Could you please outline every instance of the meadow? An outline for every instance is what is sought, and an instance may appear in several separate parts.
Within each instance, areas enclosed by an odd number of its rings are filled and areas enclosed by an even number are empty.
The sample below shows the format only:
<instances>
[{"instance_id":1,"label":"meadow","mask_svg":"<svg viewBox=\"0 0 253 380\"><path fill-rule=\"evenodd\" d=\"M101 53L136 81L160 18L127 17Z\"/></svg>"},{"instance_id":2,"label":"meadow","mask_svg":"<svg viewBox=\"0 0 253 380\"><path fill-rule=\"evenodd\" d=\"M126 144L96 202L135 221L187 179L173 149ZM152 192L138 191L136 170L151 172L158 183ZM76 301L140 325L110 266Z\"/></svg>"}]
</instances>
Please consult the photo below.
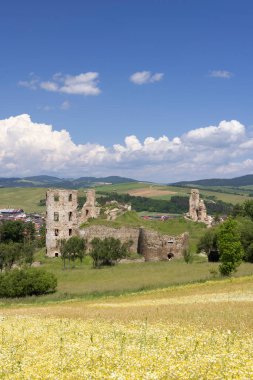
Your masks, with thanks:
<instances>
[{"instance_id":1,"label":"meadow","mask_svg":"<svg viewBox=\"0 0 253 380\"><path fill-rule=\"evenodd\" d=\"M189 196L191 190L187 188L152 184L139 182L137 183L128 183L112 185L105 185L96 187L97 192L102 191L110 192L127 193L134 195L147 196L151 198L158 199L170 200L173 195ZM39 202L41 199L45 199L46 189L44 188L15 188L0 188L0 208L21 208L28 212L45 212L45 206L40 206ZM202 189L199 192L205 197L215 196L217 200L221 200L225 202L234 204L239 203L243 203L246 199L250 199L246 193L239 194L223 193L217 191L213 191ZM83 195L86 189L79 189L79 196Z\"/></svg>"},{"instance_id":2,"label":"meadow","mask_svg":"<svg viewBox=\"0 0 253 380\"><path fill-rule=\"evenodd\" d=\"M1 309L0 330L1 363L0 374L2 379L118 379L126 380L137 379L153 380L168 379L249 379L253 377L252 347L253 335L252 305L253 299L253 276L226 280L184 285L123 295L117 297L113 296L89 300L75 300L37 306L25 304Z\"/></svg>"}]
</instances>

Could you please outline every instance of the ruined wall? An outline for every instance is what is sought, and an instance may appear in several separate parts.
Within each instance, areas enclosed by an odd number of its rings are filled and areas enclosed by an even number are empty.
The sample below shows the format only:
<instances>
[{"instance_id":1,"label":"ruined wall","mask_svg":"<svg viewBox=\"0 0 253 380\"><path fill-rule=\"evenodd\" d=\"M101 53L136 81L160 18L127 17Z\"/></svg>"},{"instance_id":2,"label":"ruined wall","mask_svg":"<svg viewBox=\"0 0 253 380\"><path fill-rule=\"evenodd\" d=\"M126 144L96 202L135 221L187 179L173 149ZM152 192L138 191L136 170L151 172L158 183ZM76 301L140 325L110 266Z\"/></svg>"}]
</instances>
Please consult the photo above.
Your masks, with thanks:
<instances>
[{"instance_id":1,"label":"ruined wall","mask_svg":"<svg viewBox=\"0 0 253 380\"><path fill-rule=\"evenodd\" d=\"M96 197L95 190L93 189L88 189L86 195L86 201L81 211L81 214L79 222L82 223L86 222L89 218L97 218L100 212L100 208L96 206Z\"/></svg>"},{"instance_id":2,"label":"ruined wall","mask_svg":"<svg viewBox=\"0 0 253 380\"><path fill-rule=\"evenodd\" d=\"M46 207L47 211L46 218L46 238L47 256L54 257L60 255L59 246L60 239L67 239L72 236L78 235L88 240L88 249L90 249L92 239L96 237L102 239L108 237L112 237L119 240L123 243L127 242L131 239L132 243L130 250L132 252L137 252L143 255L145 261L156 261L182 257L183 251L188 245L188 234L186 233L179 236L162 235L155 231L138 228L125 227L117 228L109 227L101 225L94 225L81 229L79 227L81 223L91 217L98 217L99 209L96 205L94 190L88 190L87 195L87 200L82 210L82 215L79 220L77 213L77 190L49 189L46 194ZM202 204L203 213L206 210Z\"/></svg>"},{"instance_id":3,"label":"ruined wall","mask_svg":"<svg viewBox=\"0 0 253 380\"><path fill-rule=\"evenodd\" d=\"M59 249L59 240L63 239L67 239L72 236L77 234L78 223L77 222L77 190L48 189L46 193L46 241L47 255L51 257L57 256L60 254Z\"/></svg>"},{"instance_id":4,"label":"ruined wall","mask_svg":"<svg viewBox=\"0 0 253 380\"><path fill-rule=\"evenodd\" d=\"M198 219L199 200L199 190L197 189L192 189L189 201L189 214L190 218L194 221L197 221Z\"/></svg>"},{"instance_id":5,"label":"ruined wall","mask_svg":"<svg viewBox=\"0 0 253 380\"><path fill-rule=\"evenodd\" d=\"M127 227L115 228L99 225L95 225L85 228L79 230L79 235L84 238L88 240L88 247L90 250L91 246L90 242L91 242L93 238L97 237L98 238L103 239L107 237L112 237L116 239L121 239L119 240L123 243L127 242L130 240L134 241L130 248L130 251L136 253L138 248L139 228L129 228Z\"/></svg>"},{"instance_id":6,"label":"ruined wall","mask_svg":"<svg viewBox=\"0 0 253 380\"><path fill-rule=\"evenodd\" d=\"M208 216L207 214L207 210L203 199L200 199L199 194L199 190L197 189L193 189L192 188L191 193L189 200L189 210L188 214L186 214L187 217L194 221L199 221L205 223L210 226L212 223L212 217Z\"/></svg>"},{"instance_id":7,"label":"ruined wall","mask_svg":"<svg viewBox=\"0 0 253 380\"><path fill-rule=\"evenodd\" d=\"M169 260L173 258L179 258L183 256L183 250L187 248L189 244L189 236L187 232L178 236L163 235L155 231L147 230L141 227L140 231L139 242L139 253L143 255L146 261L154 261Z\"/></svg>"},{"instance_id":8,"label":"ruined wall","mask_svg":"<svg viewBox=\"0 0 253 380\"><path fill-rule=\"evenodd\" d=\"M132 239L133 243L129 251L136 253L137 252L144 256L145 261L155 261L168 260L172 258L179 258L183 256L183 250L188 247L189 237L187 233L178 236L162 235L155 231L149 230L142 228L133 228L123 227L118 229L110 227L98 225L94 225L80 230L79 235L88 240L88 248L90 249L92 239L96 237L103 239L107 237L112 237L119 240L123 243Z\"/></svg>"}]
</instances>

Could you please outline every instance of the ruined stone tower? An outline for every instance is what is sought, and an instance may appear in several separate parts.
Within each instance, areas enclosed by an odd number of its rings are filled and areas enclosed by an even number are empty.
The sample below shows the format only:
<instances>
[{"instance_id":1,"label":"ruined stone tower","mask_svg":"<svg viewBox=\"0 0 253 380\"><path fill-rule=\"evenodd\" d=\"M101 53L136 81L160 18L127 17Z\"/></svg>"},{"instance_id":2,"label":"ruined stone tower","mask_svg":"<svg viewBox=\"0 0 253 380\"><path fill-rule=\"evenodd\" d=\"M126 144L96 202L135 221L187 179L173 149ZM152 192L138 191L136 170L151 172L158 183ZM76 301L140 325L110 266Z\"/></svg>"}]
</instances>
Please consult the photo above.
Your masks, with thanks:
<instances>
[{"instance_id":1,"label":"ruined stone tower","mask_svg":"<svg viewBox=\"0 0 253 380\"><path fill-rule=\"evenodd\" d=\"M96 206L96 199L95 190L93 189L88 189L86 195L86 201L82 208L80 220L81 223L85 222L90 218L97 218L100 212L100 208Z\"/></svg>"},{"instance_id":2,"label":"ruined stone tower","mask_svg":"<svg viewBox=\"0 0 253 380\"><path fill-rule=\"evenodd\" d=\"M207 225L211 225L212 221L212 217L208 216L207 213L206 207L203 199L200 199L199 193L199 189L193 189L192 188L191 193L189 200L189 211L187 215L190 219L194 221L198 221L206 223Z\"/></svg>"},{"instance_id":3,"label":"ruined stone tower","mask_svg":"<svg viewBox=\"0 0 253 380\"><path fill-rule=\"evenodd\" d=\"M77 190L48 189L46 193L46 238L47 256L54 257L60 255L59 244L61 239L67 239L72 236L76 234L77 229L78 225L77 218Z\"/></svg>"}]
</instances>

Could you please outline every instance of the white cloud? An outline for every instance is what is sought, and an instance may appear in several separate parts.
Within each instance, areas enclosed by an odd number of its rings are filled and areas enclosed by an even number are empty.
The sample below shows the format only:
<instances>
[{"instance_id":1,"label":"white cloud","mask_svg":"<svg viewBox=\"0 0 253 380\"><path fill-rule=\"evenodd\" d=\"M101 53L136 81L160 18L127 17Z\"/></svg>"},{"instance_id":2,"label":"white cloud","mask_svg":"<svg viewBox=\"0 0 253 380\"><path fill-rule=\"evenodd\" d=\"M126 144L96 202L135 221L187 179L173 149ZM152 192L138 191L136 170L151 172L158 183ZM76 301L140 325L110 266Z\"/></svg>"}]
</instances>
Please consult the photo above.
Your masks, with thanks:
<instances>
[{"instance_id":1,"label":"white cloud","mask_svg":"<svg viewBox=\"0 0 253 380\"><path fill-rule=\"evenodd\" d=\"M51 125L33 122L27 114L0 120L0 176L18 176L44 173L58 175L63 177L89 175L105 176L114 174L147 180L170 182L178 180L204 178L221 176L226 177L247 174L253 170L252 140L249 136L247 128L237 121L223 121L217 126L210 126L192 130L182 136L175 137L171 139L166 135L156 138L150 136L141 141L135 135L127 136L123 144L115 144L109 148L99 144L81 143L76 145L72 140L70 134L65 130L55 131ZM221 145L220 140L226 140Z\"/></svg>"},{"instance_id":2,"label":"white cloud","mask_svg":"<svg viewBox=\"0 0 253 380\"><path fill-rule=\"evenodd\" d=\"M63 75L59 73L54 74L52 80L46 81L42 81L37 77L32 74L32 78L27 81L20 81L18 84L21 86L29 88L35 90L40 88L46 91L53 92L72 94L83 95L87 96L92 95L100 95L101 91L98 86L99 78L99 74L96 72L89 72L85 73L82 73L75 76L67 75Z\"/></svg>"},{"instance_id":3,"label":"white cloud","mask_svg":"<svg viewBox=\"0 0 253 380\"><path fill-rule=\"evenodd\" d=\"M229 79L233 76L233 73L225 70L212 70L214 71L210 71L209 74L210 77L218 78Z\"/></svg>"},{"instance_id":4,"label":"white cloud","mask_svg":"<svg viewBox=\"0 0 253 380\"><path fill-rule=\"evenodd\" d=\"M150 83L154 83L159 81L162 80L162 79L164 75L163 73L155 73L153 74L149 71L144 71L140 72L136 72L129 77L130 81L134 83L140 85Z\"/></svg>"},{"instance_id":5,"label":"white cloud","mask_svg":"<svg viewBox=\"0 0 253 380\"><path fill-rule=\"evenodd\" d=\"M239 142L243 140L245 136L245 127L239 122L235 120L228 121L221 121L218 126L210 126L203 128L196 129L188 132L186 135L186 139L193 142L208 146L212 145L219 146L224 145L228 145L232 143Z\"/></svg>"},{"instance_id":6,"label":"white cloud","mask_svg":"<svg viewBox=\"0 0 253 380\"><path fill-rule=\"evenodd\" d=\"M60 106L60 109L63 110L68 110L70 108L70 104L69 101L65 100L65 102L64 100Z\"/></svg>"}]
</instances>

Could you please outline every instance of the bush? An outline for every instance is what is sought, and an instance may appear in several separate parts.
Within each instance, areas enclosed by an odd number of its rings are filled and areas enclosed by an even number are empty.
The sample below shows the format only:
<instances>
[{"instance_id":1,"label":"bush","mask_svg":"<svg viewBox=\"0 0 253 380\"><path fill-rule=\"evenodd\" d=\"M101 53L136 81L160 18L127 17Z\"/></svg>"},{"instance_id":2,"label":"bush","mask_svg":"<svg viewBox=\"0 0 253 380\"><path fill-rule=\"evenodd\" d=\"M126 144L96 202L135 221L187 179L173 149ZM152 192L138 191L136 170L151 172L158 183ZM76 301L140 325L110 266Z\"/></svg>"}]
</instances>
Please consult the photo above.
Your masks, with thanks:
<instances>
[{"instance_id":1,"label":"bush","mask_svg":"<svg viewBox=\"0 0 253 380\"><path fill-rule=\"evenodd\" d=\"M24 270L15 270L1 274L0 277L0 297L12 298L17 297L22 297L34 295L38 296L44 294L56 291L57 281L56 277L52 274L40 269L31 268Z\"/></svg>"},{"instance_id":2,"label":"bush","mask_svg":"<svg viewBox=\"0 0 253 380\"><path fill-rule=\"evenodd\" d=\"M127 256L129 252L129 249L133 241L130 241L125 243L121 243L121 241L112 237L109 237L104 239L94 238L91 243L92 247L90 254L93 260L93 268L99 268L104 265L114 265L121 259Z\"/></svg>"}]
</instances>

